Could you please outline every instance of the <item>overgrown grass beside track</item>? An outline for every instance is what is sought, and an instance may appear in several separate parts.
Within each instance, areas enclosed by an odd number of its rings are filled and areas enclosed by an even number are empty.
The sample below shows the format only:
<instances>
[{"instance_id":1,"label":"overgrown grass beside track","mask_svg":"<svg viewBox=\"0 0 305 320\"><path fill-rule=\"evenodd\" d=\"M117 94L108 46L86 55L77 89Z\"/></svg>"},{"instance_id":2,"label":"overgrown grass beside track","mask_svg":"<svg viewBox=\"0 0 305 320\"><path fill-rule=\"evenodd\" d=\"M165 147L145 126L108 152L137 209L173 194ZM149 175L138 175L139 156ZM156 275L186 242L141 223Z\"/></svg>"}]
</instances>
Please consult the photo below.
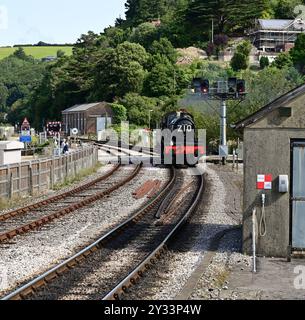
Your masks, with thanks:
<instances>
[{"instance_id":1,"label":"overgrown grass beside track","mask_svg":"<svg viewBox=\"0 0 305 320\"><path fill-rule=\"evenodd\" d=\"M102 166L101 162L100 164L99 162L95 167L81 170L75 177L67 178L64 181L64 182L57 184L53 187L53 190L57 191L69 186L75 183L79 182L84 178L91 175L96 173Z\"/></svg>"},{"instance_id":2,"label":"overgrown grass beside track","mask_svg":"<svg viewBox=\"0 0 305 320\"><path fill-rule=\"evenodd\" d=\"M85 178L89 176L98 172L98 170L102 167L102 163L98 163L95 167L81 170L75 177L67 178L63 183L57 184L53 187L54 192L55 191L60 191L60 190L69 186L75 183L77 183L81 181ZM29 197L22 197L15 195L11 198L13 199L0 198L0 211L4 210L13 209L19 207L21 207L29 203ZM35 201L35 196L37 196L38 195L34 195L34 196L30 198L33 201Z\"/></svg>"}]
</instances>

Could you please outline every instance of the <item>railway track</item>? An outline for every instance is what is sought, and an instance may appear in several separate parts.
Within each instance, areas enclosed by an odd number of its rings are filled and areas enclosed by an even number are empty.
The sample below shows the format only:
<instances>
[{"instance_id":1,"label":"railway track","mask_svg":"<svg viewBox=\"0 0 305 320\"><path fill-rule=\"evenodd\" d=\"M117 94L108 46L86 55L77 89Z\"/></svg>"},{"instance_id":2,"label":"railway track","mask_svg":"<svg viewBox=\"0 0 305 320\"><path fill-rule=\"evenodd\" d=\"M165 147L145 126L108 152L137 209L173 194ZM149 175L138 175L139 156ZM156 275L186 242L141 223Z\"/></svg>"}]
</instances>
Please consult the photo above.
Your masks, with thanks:
<instances>
[{"instance_id":1,"label":"railway track","mask_svg":"<svg viewBox=\"0 0 305 320\"><path fill-rule=\"evenodd\" d=\"M3 300L34 299L103 299L118 299L122 293L126 292L129 286L134 285L144 273L166 250L166 245L177 231L186 221L196 207L203 189L203 177L196 177L196 183L191 183L186 186L180 173L173 169L171 178L166 187L148 203L134 214L130 219L120 225L74 256L3 298ZM159 221L154 217L160 207L164 209L163 215ZM163 202L167 202L170 208L165 206ZM170 193L175 196L169 197Z\"/></svg>"},{"instance_id":2,"label":"railway track","mask_svg":"<svg viewBox=\"0 0 305 320\"><path fill-rule=\"evenodd\" d=\"M150 253L146 255L132 271L116 285L116 287L106 294L103 298L103 300L120 300L124 295L128 295L128 290L137 284L148 270L157 263L166 252L168 243L172 240L181 227L185 224L195 210L200 201L204 186L204 180L203 176L197 176L198 180L194 189L194 183L180 188L179 192L172 198L168 208L167 207L163 213L163 221L154 223L156 226L163 225L168 226L168 230L162 235L158 245L151 249ZM187 195L185 198L184 194L185 192Z\"/></svg>"},{"instance_id":3,"label":"railway track","mask_svg":"<svg viewBox=\"0 0 305 320\"><path fill-rule=\"evenodd\" d=\"M0 215L0 243L6 242L18 236L32 231L37 229L79 209L89 205L109 195L121 187L129 182L137 176L141 169L141 165L136 166L134 170L130 173L119 164L117 164L106 174L88 183L74 189L46 199L42 201ZM123 153L129 154L127 152L120 150ZM123 178L121 173L124 173ZM114 151L108 151L111 153Z\"/></svg>"},{"instance_id":4,"label":"railway track","mask_svg":"<svg viewBox=\"0 0 305 320\"><path fill-rule=\"evenodd\" d=\"M118 144L114 142L110 142L104 143L94 140L86 139L80 139L84 142L91 143L101 148L108 148L108 150L117 151L115 150L120 150L123 152L127 152L131 157L131 152L144 155L154 156L158 156L159 155L154 152L153 148L144 147L128 145L121 145L119 141L119 146L116 145Z\"/></svg>"}]
</instances>

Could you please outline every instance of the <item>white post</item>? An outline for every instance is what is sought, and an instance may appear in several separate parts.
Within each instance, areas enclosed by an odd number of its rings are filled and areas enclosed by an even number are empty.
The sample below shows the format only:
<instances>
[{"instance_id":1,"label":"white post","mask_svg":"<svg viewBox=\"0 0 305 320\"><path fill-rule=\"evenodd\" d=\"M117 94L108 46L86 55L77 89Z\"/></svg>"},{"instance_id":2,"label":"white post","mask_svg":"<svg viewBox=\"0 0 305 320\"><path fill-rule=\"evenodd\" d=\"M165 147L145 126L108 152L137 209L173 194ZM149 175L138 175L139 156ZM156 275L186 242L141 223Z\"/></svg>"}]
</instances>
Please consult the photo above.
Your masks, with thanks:
<instances>
[{"instance_id":1,"label":"white post","mask_svg":"<svg viewBox=\"0 0 305 320\"><path fill-rule=\"evenodd\" d=\"M151 130L151 114L153 111L154 110L149 110L149 130Z\"/></svg>"},{"instance_id":2,"label":"white post","mask_svg":"<svg viewBox=\"0 0 305 320\"><path fill-rule=\"evenodd\" d=\"M58 141L59 155L60 157L61 153L61 137L59 132L58 137L59 141Z\"/></svg>"},{"instance_id":3,"label":"white post","mask_svg":"<svg viewBox=\"0 0 305 320\"><path fill-rule=\"evenodd\" d=\"M226 133L227 125L227 110L226 101L224 100L222 100L221 109L221 133L220 142L222 146L227 146L227 131ZM222 157L222 162L224 166L226 163L226 157Z\"/></svg>"},{"instance_id":4,"label":"white post","mask_svg":"<svg viewBox=\"0 0 305 320\"><path fill-rule=\"evenodd\" d=\"M252 239L253 257L253 273L255 273L257 272L256 267L256 227L255 229L256 221L256 208L253 209L252 218Z\"/></svg>"},{"instance_id":5,"label":"white post","mask_svg":"<svg viewBox=\"0 0 305 320\"><path fill-rule=\"evenodd\" d=\"M238 145L237 149L238 147L237 160L237 172L239 169L239 159L240 145L240 140L238 137Z\"/></svg>"},{"instance_id":6,"label":"white post","mask_svg":"<svg viewBox=\"0 0 305 320\"><path fill-rule=\"evenodd\" d=\"M149 131L151 127L151 114L149 110Z\"/></svg>"},{"instance_id":7,"label":"white post","mask_svg":"<svg viewBox=\"0 0 305 320\"><path fill-rule=\"evenodd\" d=\"M228 145L227 144L227 134L226 130L227 124L227 110L226 101L224 100L222 100L221 111L221 144L224 146Z\"/></svg>"}]
</instances>

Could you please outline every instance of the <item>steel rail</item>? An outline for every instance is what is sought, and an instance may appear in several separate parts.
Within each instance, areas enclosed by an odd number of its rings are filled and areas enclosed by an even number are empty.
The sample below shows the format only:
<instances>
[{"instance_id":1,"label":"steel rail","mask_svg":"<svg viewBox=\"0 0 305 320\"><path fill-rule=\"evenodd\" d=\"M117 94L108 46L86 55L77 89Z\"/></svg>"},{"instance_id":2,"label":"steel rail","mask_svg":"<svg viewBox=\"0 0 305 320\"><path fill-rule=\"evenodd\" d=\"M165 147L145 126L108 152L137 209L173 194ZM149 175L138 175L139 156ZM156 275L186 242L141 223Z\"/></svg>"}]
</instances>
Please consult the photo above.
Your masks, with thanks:
<instances>
[{"instance_id":1,"label":"steel rail","mask_svg":"<svg viewBox=\"0 0 305 320\"><path fill-rule=\"evenodd\" d=\"M162 200L170 189L172 188L176 181L177 174L175 169L171 167L171 178L163 190L162 190L152 199L139 210L130 218L116 227L105 235L70 258L59 264L23 286L4 297L0 300L21 300L34 293L40 288L46 286L50 282L76 266L78 264L86 259L90 255L98 250L112 239L120 235L123 231L139 222L145 215L148 212Z\"/></svg>"},{"instance_id":2,"label":"steel rail","mask_svg":"<svg viewBox=\"0 0 305 320\"><path fill-rule=\"evenodd\" d=\"M137 176L139 172L143 165L138 165L131 175L117 183L112 187L104 191L98 193L92 196L89 196L83 200L82 200L48 215L40 218L35 221L25 224L16 228L12 230L7 231L1 234L0 235L0 243L11 239L16 237L16 236L24 234L36 229L53 221L58 218L62 217L99 200L110 194L129 182L136 176Z\"/></svg>"},{"instance_id":3,"label":"steel rail","mask_svg":"<svg viewBox=\"0 0 305 320\"><path fill-rule=\"evenodd\" d=\"M3 222L9 220L10 218L14 218L25 214L33 210L35 210L43 207L49 204L59 200L62 200L70 196L74 195L87 189L95 184L103 181L107 179L119 169L120 165L121 164L118 164L110 171L101 177L94 180L86 184L80 186L74 189L46 199L27 206L22 207L4 214L0 215L0 222Z\"/></svg>"},{"instance_id":4,"label":"steel rail","mask_svg":"<svg viewBox=\"0 0 305 320\"><path fill-rule=\"evenodd\" d=\"M161 259L162 254L166 253L167 245L179 229L184 225L196 208L200 201L201 197L204 187L204 180L203 176L200 176L200 185L197 192L196 196L190 207L185 214L179 221L172 230L165 238L160 245L139 264L128 276L124 279L110 292L102 300L119 300L121 295L127 292L129 288L135 285L139 279L143 277L144 272L148 270L150 266L155 264L157 259Z\"/></svg>"},{"instance_id":5,"label":"steel rail","mask_svg":"<svg viewBox=\"0 0 305 320\"><path fill-rule=\"evenodd\" d=\"M13 238L17 236L38 228L54 220L74 211L87 205L95 201L100 199L106 195L108 195L117 189L116 187L114 190L111 188L101 193L97 193L97 198L96 196L88 197L84 200L70 206L64 208L30 223L26 224L14 229L5 232L0 235L0 243L8 240ZM57 201L66 199L67 197L76 195L76 194L88 189L98 183L106 180L112 175L122 166L119 162L114 168L107 173L101 177L94 180L88 183L74 189L46 199L36 203L11 211L0 216L0 222L4 222L12 218L16 218L31 212L31 211L42 208L48 205ZM121 153L129 154L126 151L120 150ZM114 154L111 150L107 150L110 154Z\"/></svg>"},{"instance_id":6,"label":"steel rail","mask_svg":"<svg viewBox=\"0 0 305 320\"><path fill-rule=\"evenodd\" d=\"M110 144L104 143L96 140L84 139L83 138L79 140L81 140L90 143L92 143L98 146L102 146L114 148L116 150L117 148L121 149L125 149L127 150L145 154L148 155L155 156L153 155L158 155L158 154L154 152L153 148L137 146L130 145L125 147L121 145L120 146L116 146L111 144L112 142L107 142L110 143ZM141 152L137 150L138 149L137 148L141 149ZM132 149L135 147L136 149ZM114 143L115 145L115 142ZM119 143L120 145L120 142Z\"/></svg>"}]
</instances>

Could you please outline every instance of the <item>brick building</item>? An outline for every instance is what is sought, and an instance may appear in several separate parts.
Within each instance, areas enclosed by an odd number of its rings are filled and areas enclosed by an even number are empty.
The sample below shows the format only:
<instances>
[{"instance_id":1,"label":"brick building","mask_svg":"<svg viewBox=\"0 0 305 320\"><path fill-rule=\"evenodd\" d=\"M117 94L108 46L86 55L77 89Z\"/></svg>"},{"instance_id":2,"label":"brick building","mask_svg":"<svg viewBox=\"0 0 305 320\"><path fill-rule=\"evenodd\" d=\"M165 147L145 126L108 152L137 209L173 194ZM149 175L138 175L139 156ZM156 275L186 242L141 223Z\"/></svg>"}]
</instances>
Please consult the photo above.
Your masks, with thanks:
<instances>
[{"instance_id":1,"label":"brick building","mask_svg":"<svg viewBox=\"0 0 305 320\"><path fill-rule=\"evenodd\" d=\"M112 124L113 114L112 108L108 103L104 102L97 102L88 104L76 105L63 111L62 113L63 123L63 129L66 134L70 134L70 130L74 128L78 129L80 135L93 134L97 134L97 131L102 130L106 127Z\"/></svg>"}]
</instances>

